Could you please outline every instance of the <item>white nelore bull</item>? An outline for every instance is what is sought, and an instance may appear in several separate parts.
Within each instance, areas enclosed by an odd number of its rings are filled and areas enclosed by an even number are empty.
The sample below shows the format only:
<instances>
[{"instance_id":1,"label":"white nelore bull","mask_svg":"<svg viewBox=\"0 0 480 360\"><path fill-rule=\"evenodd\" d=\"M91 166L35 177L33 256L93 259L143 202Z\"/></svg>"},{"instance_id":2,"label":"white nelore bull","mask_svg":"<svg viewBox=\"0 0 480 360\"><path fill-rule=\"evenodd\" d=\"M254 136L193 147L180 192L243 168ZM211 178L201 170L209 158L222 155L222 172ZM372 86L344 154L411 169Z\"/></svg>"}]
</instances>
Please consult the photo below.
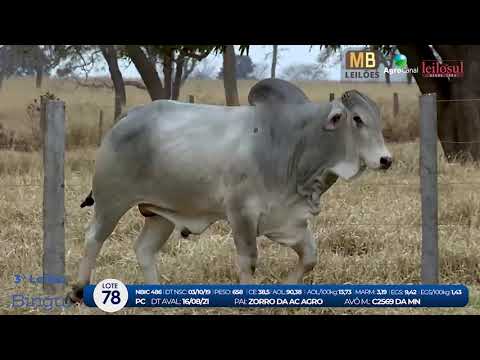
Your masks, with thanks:
<instances>
[{"instance_id":1,"label":"white nelore bull","mask_svg":"<svg viewBox=\"0 0 480 360\"><path fill-rule=\"evenodd\" d=\"M316 245L306 221L319 212L319 198L339 177L349 180L366 168L387 169L392 163L391 154L384 145L378 108L372 100L355 90L345 92L340 99L320 104L309 102L300 90L285 82L268 80L265 87L257 86L250 101L256 106L230 107L184 103L162 99L131 110L106 135L97 153L91 194L81 206L94 204L94 216L86 233L84 255L80 265L78 281L69 295L72 301L81 301L84 286L90 282L97 256L105 240L109 236L124 213L136 205L145 217L144 226L134 246L147 283L159 282L154 256L177 227L185 238L191 233L200 235L210 224L225 218L231 226L238 257L240 283L252 283L257 259L256 237L262 235L294 249L299 258L298 264L285 281L289 283L301 282L305 274L313 269L317 261ZM286 94L287 98L275 97L275 91ZM273 94L270 101L264 92Z\"/></svg>"}]
</instances>

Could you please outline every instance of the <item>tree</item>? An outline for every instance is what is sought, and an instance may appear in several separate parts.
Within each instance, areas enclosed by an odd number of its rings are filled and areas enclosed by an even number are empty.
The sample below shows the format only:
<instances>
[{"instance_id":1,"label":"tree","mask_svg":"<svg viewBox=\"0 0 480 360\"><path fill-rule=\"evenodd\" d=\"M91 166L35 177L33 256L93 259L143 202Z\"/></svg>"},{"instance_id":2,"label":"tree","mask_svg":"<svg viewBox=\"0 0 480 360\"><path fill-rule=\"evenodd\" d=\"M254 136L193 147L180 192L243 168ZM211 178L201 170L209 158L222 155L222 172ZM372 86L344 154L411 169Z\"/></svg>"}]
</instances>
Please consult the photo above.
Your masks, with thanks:
<instances>
[{"instance_id":1,"label":"tree","mask_svg":"<svg viewBox=\"0 0 480 360\"><path fill-rule=\"evenodd\" d=\"M138 45L125 45L125 54L131 59L140 75L146 87L152 101L160 99L165 98L165 93L163 85L160 79L156 70L155 65L152 60L148 58L144 50Z\"/></svg>"},{"instance_id":2,"label":"tree","mask_svg":"<svg viewBox=\"0 0 480 360\"><path fill-rule=\"evenodd\" d=\"M110 76L113 84L114 90L114 116L115 122L122 113L122 107L126 106L126 95L125 86L122 74L119 68L118 64L118 60L117 49L112 45L99 45L100 49L104 58L108 65Z\"/></svg>"},{"instance_id":3,"label":"tree","mask_svg":"<svg viewBox=\"0 0 480 360\"><path fill-rule=\"evenodd\" d=\"M271 70L271 66L268 64L263 62L261 63L256 63L254 66L254 71L252 74L252 78L257 79L264 79L266 76L270 67Z\"/></svg>"},{"instance_id":4,"label":"tree","mask_svg":"<svg viewBox=\"0 0 480 360\"><path fill-rule=\"evenodd\" d=\"M206 46L178 45L125 45L124 56L130 59L134 64L143 80L152 100L163 99L178 99L181 85L185 82L186 78L192 73L198 61L202 60L213 51L221 51L220 45ZM163 73L163 82L157 71L157 64L161 64L161 68Z\"/></svg>"},{"instance_id":5,"label":"tree","mask_svg":"<svg viewBox=\"0 0 480 360\"><path fill-rule=\"evenodd\" d=\"M0 88L1 90L3 84L3 80L7 78L12 75L13 71L12 62L12 53L9 45L4 45L0 47Z\"/></svg>"},{"instance_id":6,"label":"tree","mask_svg":"<svg viewBox=\"0 0 480 360\"><path fill-rule=\"evenodd\" d=\"M271 61L270 74L271 78L275 78L277 73L277 68L281 57L281 53L285 51L288 51L288 48L279 48L278 45L272 45L272 52L269 52L265 54L265 56L264 60L266 60L271 57Z\"/></svg>"},{"instance_id":7,"label":"tree","mask_svg":"<svg viewBox=\"0 0 480 360\"><path fill-rule=\"evenodd\" d=\"M278 45L273 45L272 56L271 76L271 78L275 78L276 72L277 59L278 49Z\"/></svg>"},{"instance_id":8,"label":"tree","mask_svg":"<svg viewBox=\"0 0 480 360\"><path fill-rule=\"evenodd\" d=\"M122 58L130 60L134 64L142 79L145 87L152 100L163 99L178 99L180 88L190 74L192 74L197 63L205 58L212 53L216 54L223 53L227 47L224 45L205 45L201 46L185 45L117 45L118 58ZM81 59L84 63L84 68L95 63L94 55L98 55L100 51L94 50L96 46L90 46L90 50L82 47L89 47L81 44L81 46L70 46L69 49L70 58L76 57L74 62L71 58L62 68L58 70L56 74L67 75L74 72L78 67L78 63ZM240 56L246 51L248 56L248 45L240 45ZM82 55L88 50L90 53L90 60L85 60ZM143 87L143 84L133 84L138 87ZM159 74L160 70L163 74L163 79ZM124 84L130 84L133 82L129 81ZM88 70L84 72L88 75ZM236 89L236 82L234 86Z\"/></svg>"},{"instance_id":9,"label":"tree","mask_svg":"<svg viewBox=\"0 0 480 360\"><path fill-rule=\"evenodd\" d=\"M104 86L113 87L114 93L114 120L115 122L122 113L122 109L126 104L126 98L125 83L118 64L118 59L119 55L118 46L112 45L70 45L57 50L63 61L62 65L57 70L57 75L61 77L69 77L75 80L79 85L86 86L92 86L96 84L83 83L77 77L76 72L80 69L84 74L87 80L89 74L99 63L102 57L107 64L113 86L105 83L99 86Z\"/></svg>"},{"instance_id":10,"label":"tree","mask_svg":"<svg viewBox=\"0 0 480 360\"><path fill-rule=\"evenodd\" d=\"M470 158L476 161L480 161L480 103L476 101L444 101L448 100L456 100L475 99L480 97L480 71L479 73L480 45L398 45L399 51L407 57L408 67L421 67L421 61L428 60L436 60L438 55L441 59L450 60L464 60L464 77L459 79L439 78L427 78L422 76L421 71L413 75L420 90L423 94L435 92L439 101L437 106L438 126L438 134L443 150L448 161L453 161L458 158L462 160L466 158Z\"/></svg>"},{"instance_id":11,"label":"tree","mask_svg":"<svg viewBox=\"0 0 480 360\"><path fill-rule=\"evenodd\" d=\"M283 72L282 76L287 79L292 81L313 80L318 80L326 78L326 72L324 68L321 64L313 63L311 64L293 64L287 67Z\"/></svg>"},{"instance_id":12,"label":"tree","mask_svg":"<svg viewBox=\"0 0 480 360\"><path fill-rule=\"evenodd\" d=\"M37 88L41 87L44 75L48 76L51 70L57 66L61 58L60 53L56 50L61 46L55 45L3 45L0 50L0 81L13 75L20 76L31 76L35 75Z\"/></svg>"},{"instance_id":13,"label":"tree","mask_svg":"<svg viewBox=\"0 0 480 360\"><path fill-rule=\"evenodd\" d=\"M399 52L407 57L408 67L413 68L418 67L420 70L422 61L435 60L463 60L465 72L463 78L451 79L443 77L431 78L423 77L420 71L413 75L421 93L437 93L437 104L438 130L438 136L447 161L463 160L468 158L478 162L480 158L480 101L464 101L468 99L475 99L480 97L480 72L478 71L480 54L480 46L476 45L397 45ZM391 51L393 45L371 45L372 47L381 51L385 54ZM340 45L321 45L320 49L325 48L339 49Z\"/></svg>"},{"instance_id":14,"label":"tree","mask_svg":"<svg viewBox=\"0 0 480 360\"><path fill-rule=\"evenodd\" d=\"M205 58L211 53L223 55L224 66L222 67L225 69L224 84L226 96L226 101L227 105L239 105L237 84L236 79L235 58L235 54L233 45L207 45L203 46L181 45L170 45L166 46L160 45L151 45L146 47L147 52L155 53L164 57L167 52L172 48L178 56L182 56L199 61ZM240 56L246 51L248 56L249 45L240 45ZM160 79L153 81L161 84ZM165 60L162 65L165 66ZM138 70L138 64L135 64Z\"/></svg>"},{"instance_id":15,"label":"tree","mask_svg":"<svg viewBox=\"0 0 480 360\"><path fill-rule=\"evenodd\" d=\"M252 78L252 74L254 71L254 65L250 57L249 56L241 55L237 55L236 58L236 78L239 79L250 79Z\"/></svg>"},{"instance_id":16,"label":"tree","mask_svg":"<svg viewBox=\"0 0 480 360\"><path fill-rule=\"evenodd\" d=\"M235 67L236 79L253 79L253 73L255 70L255 66L249 56L241 55L235 55ZM222 66L218 74L218 79L224 79L224 70Z\"/></svg>"},{"instance_id":17,"label":"tree","mask_svg":"<svg viewBox=\"0 0 480 360\"><path fill-rule=\"evenodd\" d=\"M232 45L226 45L223 54L223 72L224 86L227 106L239 106L239 100L237 83L236 76L236 62L234 46Z\"/></svg>"},{"instance_id":18,"label":"tree","mask_svg":"<svg viewBox=\"0 0 480 360\"><path fill-rule=\"evenodd\" d=\"M190 77L194 79L202 80L207 79L212 79L215 77L216 67L207 59L203 59L195 68L191 76Z\"/></svg>"},{"instance_id":19,"label":"tree","mask_svg":"<svg viewBox=\"0 0 480 360\"><path fill-rule=\"evenodd\" d=\"M62 58L62 54L58 51L61 47L54 45L21 45L23 46L18 46L19 50L23 52L22 56L24 61L22 67L26 70L32 69L35 74L35 78L36 88L41 88L42 86L44 75L49 76L51 70L57 66Z\"/></svg>"},{"instance_id":20,"label":"tree","mask_svg":"<svg viewBox=\"0 0 480 360\"><path fill-rule=\"evenodd\" d=\"M386 69L390 70L393 66L393 58L396 47L391 46L387 53L379 52L380 62ZM391 85L391 81L390 74L389 72L385 72L385 80L387 84L387 85Z\"/></svg>"},{"instance_id":21,"label":"tree","mask_svg":"<svg viewBox=\"0 0 480 360\"><path fill-rule=\"evenodd\" d=\"M413 76L413 74L411 73L407 73L407 84L410 85L412 84Z\"/></svg>"}]
</instances>

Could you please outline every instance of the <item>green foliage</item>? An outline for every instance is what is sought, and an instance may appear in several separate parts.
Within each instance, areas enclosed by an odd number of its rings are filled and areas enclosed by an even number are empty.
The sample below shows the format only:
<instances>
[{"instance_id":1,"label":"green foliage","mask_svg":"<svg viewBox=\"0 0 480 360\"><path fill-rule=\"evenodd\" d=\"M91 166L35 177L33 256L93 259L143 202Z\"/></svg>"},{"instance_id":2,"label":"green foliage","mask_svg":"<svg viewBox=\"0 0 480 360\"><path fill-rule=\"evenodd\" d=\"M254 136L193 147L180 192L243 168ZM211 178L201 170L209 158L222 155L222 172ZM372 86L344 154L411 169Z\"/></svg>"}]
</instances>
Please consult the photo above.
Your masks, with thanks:
<instances>
[{"instance_id":1,"label":"green foliage","mask_svg":"<svg viewBox=\"0 0 480 360\"><path fill-rule=\"evenodd\" d=\"M255 70L255 66L249 56L239 55L235 55L236 65L236 75L237 79L252 79L254 70ZM224 79L224 70L222 66L218 74L217 79Z\"/></svg>"},{"instance_id":2,"label":"green foliage","mask_svg":"<svg viewBox=\"0 0 480 360\"><path fill-rule=\"evenodd\" d=\"M150 58L155 58L159 59L164 57L166 55L182 55L188 58L199 60L201 60L212 53L216 55L221 54L225 51L225 45L140 45L146 52ZM248 55L250 45L240 45L239 49L240 55L244 54ZM123 46L121 46L120 53L122 57L128 57Z\"/></svg>"},{"instance_id":3,"label":"green foliage","mask_svg":"<svg viewBox=\"0 0 480 360\"><path fill-rule=\"evenodd\" d=\"M42 99L43 97L43 99L48 100L54 100L58 101L60 100L59 98L55 96L55 94L49 92L49 91L45 91L47 92L39 97Z\"/></svg>"},{"instance_id":4,"label":"green foliage","mask_svg":"<svg viewBox=\"0 0 480 360\"><path fill-rule=\"evenodd\" d=\"M22 76L29 76L34 75L39 67L41 68L43 72L48 74L53 68L57 66L60 60L59 54L56 52L57 45L4 45L0 47L0 70L6 78L13 75Z\"/></svg>"},{"instance_id":5,"label":"green foliage","mask_svg":"<svg viewBox=\"0 0 480 360\"><path fill-rule=\"evenodd\" d=\"M55 50L58 56L63 63L61 67L57 69L57 75L61 77L71 75L78 69L82 70L87 75L94 67L98 62L101 57L100 51L97 45L58 45Z\"/></svg>"},{"instance_id":6,"label":"green foliage","mask_svg":"<svg viewBox=\"0 0 480 360\"><path fill-rule=\"evenodd\" d=\"M42 99L47 100L54 100L59 101L60 99L54 94L48 91L44 94L40 95L38 99L36 98L29 104L27 105L26 110L28 116L32 119L34 118L36 114L40 112L40 106Z\"/></svg>"},{"instance_id":7,"label":"green foliage","mask_svg":"<svg viewBox=\"0 0 480 360\"><path fill-rule=\"evenodd\" d=\"M385 57L389 57L391 55L396 51L397 47L397 45L368 45L372 48L376 50L379 50Z\"/></svg>"}]
</instances>

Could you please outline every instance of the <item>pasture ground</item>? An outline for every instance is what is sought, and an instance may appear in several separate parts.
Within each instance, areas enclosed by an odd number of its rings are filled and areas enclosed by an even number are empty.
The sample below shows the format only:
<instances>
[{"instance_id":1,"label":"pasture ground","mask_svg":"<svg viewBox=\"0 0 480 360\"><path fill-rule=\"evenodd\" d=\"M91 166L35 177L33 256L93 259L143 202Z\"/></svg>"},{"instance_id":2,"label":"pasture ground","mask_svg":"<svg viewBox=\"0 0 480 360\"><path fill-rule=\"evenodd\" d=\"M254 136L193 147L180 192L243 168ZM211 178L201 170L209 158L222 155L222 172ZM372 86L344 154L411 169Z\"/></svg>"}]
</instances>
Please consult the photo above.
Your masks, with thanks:
<instances>
[{"instance_id":1,"label":"pasture ground","mask_svg":"<svg viewBox=\"0 0 480 360\"><path fill-rule=\"evenodd\" d=\"M338 181L322 198L322 211L310 224L318 244L318 266L305 278L305 283L420 283L420 248L421 244L418 140L388 144L396 161L388 172L368 172L352 182ZM389 308L263 309L124 309L116 314L480 314L480 169L478 165L447 164L439 152L439 230L441 283L464 283L470 288L470 302L466 308L451 308L413 309ZM41 286L23 282L17 285L14 281L14 274L42 275L42 187L43 177L41 152L0 151L0 308L0 314L104 314L101 310L78 306L64 310L19 309L11 307L13 294L43 295ZM183 239L176 230L156 260L164 283L233 283L237 281L233 241L228 223L220 222L211 226L204 234ZM92 214L92 208L80 209L79 205L90 190L94 164L95 147L89 146L90 138L86 135L84 144L78 143L67 152L65 171L66 221L66 252L67 276L70 282L74 282L82 253L84 230ZM122 219L99 255L94 281L112 277L127 283L142 283L143 276L135 257L132 244L142 228L143 217L133 208ZM113 102L111 91L74 88L74 84L51 81L47 85L48 90L67 101L69 129L80 129L77 134L82 134L83 128L95 127L98 108L104 107L108 119L108 101ZM26 86L26 79L7 81L0 94L0 121L6 129L12 129L19 134L28 134L28 117L19 110L41 92ZM293 251L261 237L259 241L259 261L255 278L261 283L278 283L293 267L297 259ZM373 85L364 85L369 95L382 103L385 111L390 112L391 91L397 91L411 106L396 121L387 113L384 120L405 129L413 128L418 111L416 87ZM190 93L197 95L197 102L222 103L222 83L211 81L202 86L201 81L186 84L181 101ZM330 84L300 84L313 100L327 99L329 91L340 95L345 86ZM128 88L129 106L147 101L148 97L140 90ZM240 91L244 102L250 84L240 82ZM349 84L348 88L363 88Z\"/></svg>"}]
</instances>

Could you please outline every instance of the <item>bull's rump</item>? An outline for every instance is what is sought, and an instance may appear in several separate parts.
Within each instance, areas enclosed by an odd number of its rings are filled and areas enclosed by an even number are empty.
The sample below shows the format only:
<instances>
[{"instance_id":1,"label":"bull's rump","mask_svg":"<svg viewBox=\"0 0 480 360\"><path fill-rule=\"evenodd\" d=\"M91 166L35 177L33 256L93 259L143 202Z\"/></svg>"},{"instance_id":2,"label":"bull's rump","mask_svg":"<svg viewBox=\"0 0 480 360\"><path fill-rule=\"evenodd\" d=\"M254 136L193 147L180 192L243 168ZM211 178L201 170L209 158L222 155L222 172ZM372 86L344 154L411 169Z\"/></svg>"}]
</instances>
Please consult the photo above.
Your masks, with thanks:
<instances>
[{"instance_id":1,"label":"bull's rump","mask_svg":"<svg viewBox=\"0 0 480 360\"><path fill-rule=\"evenodd\" d=\"M136 109L120 120L106 137L97 155L96 174L94 181L94 190L105 177L109 178L108 187L124 193L137 203L146 202L164 207L178 210L193 211L206 210L220 206L223 201L224 183L224 176L238 166L249 166L245 160L249 157L250 143L247 134L254 117L251 107L240 107L234 108L217 106L185 104L172 101L157 101L143 107Z\"/></svg>"}]
</instances>

